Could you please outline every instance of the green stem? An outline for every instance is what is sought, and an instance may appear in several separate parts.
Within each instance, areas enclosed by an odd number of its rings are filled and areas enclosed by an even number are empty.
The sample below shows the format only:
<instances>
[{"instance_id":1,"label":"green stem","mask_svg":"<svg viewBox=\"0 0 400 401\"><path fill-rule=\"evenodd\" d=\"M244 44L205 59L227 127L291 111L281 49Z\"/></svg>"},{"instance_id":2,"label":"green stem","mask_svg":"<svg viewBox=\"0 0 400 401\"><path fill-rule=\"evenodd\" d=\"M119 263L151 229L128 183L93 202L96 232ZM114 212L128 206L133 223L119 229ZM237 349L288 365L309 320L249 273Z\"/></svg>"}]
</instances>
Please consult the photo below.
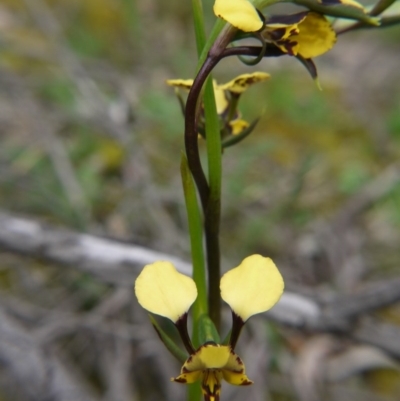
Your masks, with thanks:
<instances>
[{"instance_id":1,"label":"green stem","mask_svg":"<svg viewBox=\"0 0 400 401\"><path fill-rule=\"evenodd\" d=\"M221 305L219 285L220 277L220 252L219 237L221 206L221 176L222 178L221 141L219 123L219 119L217 114L212 80L209 76L205 85L204 100L207 145L208 177L210 191L205 216L205 232L206 238L207 258L209 289L208 300L210 317L218 331L220 324L220 311Z\"/></svg>"},{"instance_id":2,"label":"green stem","mask_svg":"<svg viewBox=\"0 0 400 401\"><path fill-rule=\"evenodd\" d=\"M198 347L200 317L203 313L207 313L206 287L202 235L202 224L196 195L187 159L182 155L181 168L182 178L185 195L185 201L187 209L191 246L193 269L193 278L196 283L198 291L198 296L193 307L193 341ZM202 0L192 0L192 5L196 42L198 57L204 48L206 42L206 38L202 4ZM198 154L197 142L196 146L191 148L191 152L197 152L197 156L191 154L195 161L191 163L199 172L201 184L203 192L207 192L207 183L204 178L204 174L201 174L202 169ZM189 385L187 396L189 401L200 401L202 396L200 382ZM195 121L197 113L196 105L195 103L193 113ZM196 134L196 143L197 141L197 131Z\"/></svg>"},{"instance_id":3,"label":"green stem","mask_svg":"<svg viewBox=\"0 0 400 401\"><path fill-rule=\"evenodd\" d=\"M193 17L195 33L196 41L196 45L199 58L206 42L206 35L204 25L204 17L202 4L202 0L192 0L192 5Z\"/></svg>"},{"instance_id":4,"label":"green stem","mask_svg":"<svg viewBox=\"0 0 400 401\"><path fill-rule=\"evenodd\" d=\"M193 333L192 340L196 348L200 345L198 337L199 333L199 323L200 317L208 312L207 303L207 289L203 248L203 230L201 217L194 184L185 155L181 156L181 174L188 220L189 231L191 244L191 252L193 268L193 278L197 286L198 296L192 308L193 316Z\"/></svg>"},{"instance_id":5,"label":"green stem","mask_svg":"<svg viewBox=\"0 0 400 401\"><path fill-rule=\"evenodd\" d=\"M201 401L202 397L201 383L200 384L200 381L190 384L187 385L188 389L187 392L188 400L193 401Z\"/></svg>"}]
</instances>

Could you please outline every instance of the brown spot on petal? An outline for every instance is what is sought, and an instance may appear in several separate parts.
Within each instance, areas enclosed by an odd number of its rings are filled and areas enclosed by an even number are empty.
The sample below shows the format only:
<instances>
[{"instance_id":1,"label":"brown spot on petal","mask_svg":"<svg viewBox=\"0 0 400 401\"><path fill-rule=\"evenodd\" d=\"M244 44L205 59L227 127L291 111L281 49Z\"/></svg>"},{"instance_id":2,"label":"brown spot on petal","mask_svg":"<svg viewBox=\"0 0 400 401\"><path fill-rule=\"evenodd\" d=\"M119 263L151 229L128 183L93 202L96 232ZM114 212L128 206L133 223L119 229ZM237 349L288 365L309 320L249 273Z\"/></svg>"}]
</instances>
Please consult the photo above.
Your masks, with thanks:
<instances>
[{"instance_id":1,"label":"brown spot on petal","mask_svg":"<svg viewBox=\"0 0 400 401\"><path fill-rule=\"evenodd\" d=\"M271 40L276 41L280 40L285 34L286 32L286 28L278 28L273 30L269 32L268 32L271 39Z\"/></svg>"},{"instance_id":2,"label":"brown spot on petal","mask_svg":"<svg viewBox=\"0 0 400 401\"><path fill-rule=\"evenodd\" d=\"M186 382L187 384L187 380L185 378L181 377L177 378L171 378L171 382L172 381L185 384Z\"/></svg>"},{"instance_id":3,"label":"brown spot on petal","mask_svg":"<svg viewBox=\"0 0 400 401\"><path fill-rule=\"evenodd\" d=\"M289 55L294 56L295 54L295 52L293 50L293 49L297 44L297 42L288 40L280 40L282 41L277 41L277 44L285 49Z\"/></svg>"}]
</instances>

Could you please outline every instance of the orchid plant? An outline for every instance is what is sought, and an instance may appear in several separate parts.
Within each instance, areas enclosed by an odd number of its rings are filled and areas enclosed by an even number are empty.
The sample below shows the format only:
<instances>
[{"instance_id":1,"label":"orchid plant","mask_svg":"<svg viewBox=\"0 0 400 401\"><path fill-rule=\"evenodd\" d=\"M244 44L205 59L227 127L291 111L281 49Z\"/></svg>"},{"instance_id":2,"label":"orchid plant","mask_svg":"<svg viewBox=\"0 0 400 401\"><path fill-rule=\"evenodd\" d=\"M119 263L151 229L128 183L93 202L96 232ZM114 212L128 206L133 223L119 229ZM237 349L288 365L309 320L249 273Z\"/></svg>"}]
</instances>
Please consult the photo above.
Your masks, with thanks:
<instances>
[{"instance_id":1,"label":"orchid plant","mask_svg":"<svg viewBox=\"0 0 400 401\"><path fill-rule=\"evenodd\" d=\"M168 261L161 261L145 266L135 282L135 292L140 305L151 313L168 319L174 323L186 352L165 332L157 320L150 314L151 322L168 350L183 364L180 374L170 380L180 383L201 383L201 387L189 387L188 400L198 400L202 391L205 401L219 401L222 380L234 385L246 386L253 383L246 375L244 363L234 351L242 328L251 316L269 310L281 297L284 287L283 278L272 260L260 255L252 255L245 258L240 265L221 276L219 235L220 229L222 169L221 160L225 148L238 144L251 134L258 121L249 122L242 118L239 108L240 97L251 85L269 79L270 75L265 71L242 74L224 84L219 84L210 76L213 70L225 57L238 56L244 64L253 65L268 57L291 56L300 61L318 84L317 70L312 58L323 55L335 45L338 35L357 29L383 27L399 23L400 15L387 15L386 11L396 0L380 0L369 10L355 0L216 0L213 7L216 18L215 26L207 37L204 26L202 0L192 0L192 4L198 56L197 72L194 79L171 79L166 83L175 88L184 116L185 153L181 160L181 174L188 220L193 270L193 278L183 275ZM221 299L228 304L232 312L232 328L225 340L220 341L221 311ZM284 15L270 15L267 7L280 2L290 2L303 7L302 11ZM199 152L199 141L205 141L207 152L207 176L204 171ZM192 307L192 334L188 330L188 310ZM241 40L255 38L257 45L249 45ZM182 97L181 90L187 92L186 100Z\"/></svg>"}]
</instances>

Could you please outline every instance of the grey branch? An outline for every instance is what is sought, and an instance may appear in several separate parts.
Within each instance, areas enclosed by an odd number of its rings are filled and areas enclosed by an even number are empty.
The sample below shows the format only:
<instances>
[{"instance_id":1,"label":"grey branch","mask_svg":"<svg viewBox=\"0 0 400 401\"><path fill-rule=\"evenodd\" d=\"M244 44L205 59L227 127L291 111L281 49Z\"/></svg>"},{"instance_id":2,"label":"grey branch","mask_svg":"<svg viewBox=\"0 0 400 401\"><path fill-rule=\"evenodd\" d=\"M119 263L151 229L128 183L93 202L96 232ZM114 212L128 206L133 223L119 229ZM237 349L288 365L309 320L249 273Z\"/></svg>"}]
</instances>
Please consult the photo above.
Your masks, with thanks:
<instances>
[{"instance_id":1,"label":"grey branch","mask_svg":"<svg viewBox=\"0 0 400 401\"><path fill-rule=\"evenodd\" d=\"M107 282L125 286L133 284L134 277L137 275L138 269L157 260L169 260L182 272L190 274L191 266L178 258L142 247L85 234L78 233L60 229L28 219L11 216L0 212L0 248L28 256L40 258L76 268L90 273Z\"/></svg>"},{"instance_id":2,"label":"grey branch","mask_svg":"<svg viewBox=\"0 0 400 401\"><path fill-rule=\"evenodd\" d=\"M22 391L25 399L35 401L41 401L45 399L51 401L93 401L97 400L83 384L76 378L72 374L60 360L49 352L44 352L36 343L33 337L21 326L0 309L0 356L1 364L6 367L7 372L18 385L19 390Z\"/></svg>"}]
</instances>

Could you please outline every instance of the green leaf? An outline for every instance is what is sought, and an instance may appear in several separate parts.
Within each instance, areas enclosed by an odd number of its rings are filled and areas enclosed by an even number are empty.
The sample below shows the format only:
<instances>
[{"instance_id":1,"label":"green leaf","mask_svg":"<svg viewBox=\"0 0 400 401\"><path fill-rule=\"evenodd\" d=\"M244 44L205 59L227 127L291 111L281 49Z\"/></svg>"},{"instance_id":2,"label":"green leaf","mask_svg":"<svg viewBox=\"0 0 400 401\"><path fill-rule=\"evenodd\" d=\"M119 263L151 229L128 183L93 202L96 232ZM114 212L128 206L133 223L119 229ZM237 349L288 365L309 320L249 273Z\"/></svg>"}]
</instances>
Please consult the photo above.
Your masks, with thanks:
<instances>
[{"instance_id":1,"label":"green leaf","mask_svg":"<svg viewBox=\"0 0 400 401\"><path fill-rule=\"evenodd\" d=\"M196 43L197 48L198 56L200 56L206 42L206 35L204 25L204 18L202 4L202 0L192 0L193 21L194 23Z\"/></svg>"},{"instance_id":2,"label":"green leaf","mask_svg":"<svg viewBox=\"0 0 400 401\"><path fill-rule=\"evenodd\" d=\"M200 316L199 323L199 334L200 344L203 344L209 342L214 342L218 344L220 343L220 338L217 330L214 324L208 315L204 314Z\"/></svg>"},{"instance_id":3,"label":"green leaf","mask_svg":"<svg viewBox=\"0 0 400 401\"><path fill-rule=\"evenodd\" d=\"M177 345L161 327L156 320L152 315L149 315L150 320L157 333L159 337L166 347L174 357L178 359L181 363L185 362L187 358L187 354Z\"/></svg>"},{"instance_id":4,"label":"green leaf","mask_svg":"<svg viewBox=\"0 0 400 401\"><path fill-rule=\"evenodd\" d=\"M205 266L203 246L203 232L202 221L194 183L188 164L186 157L183 153L181 159L181 175L188 221L191 246L191 253L193 269L193 278L197 287L198 295L196 300L193 305L193 341L196 346L200 345L197 334L199 329L198 324L199 319L202 314L206 314L208 310L207 305L207 290Z\"/></svg>"}]
</instances>

